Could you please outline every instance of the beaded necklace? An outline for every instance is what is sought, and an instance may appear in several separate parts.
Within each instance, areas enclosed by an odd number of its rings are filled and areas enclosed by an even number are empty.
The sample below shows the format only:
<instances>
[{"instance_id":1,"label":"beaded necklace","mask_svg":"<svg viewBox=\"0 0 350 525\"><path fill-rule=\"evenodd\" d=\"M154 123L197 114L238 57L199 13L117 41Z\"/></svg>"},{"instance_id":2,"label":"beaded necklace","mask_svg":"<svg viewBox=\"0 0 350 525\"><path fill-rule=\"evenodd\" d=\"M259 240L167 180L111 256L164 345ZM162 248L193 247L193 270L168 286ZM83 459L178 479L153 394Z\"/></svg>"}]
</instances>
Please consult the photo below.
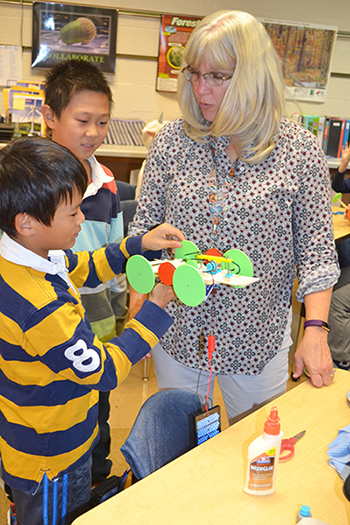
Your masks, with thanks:
<instances>
[{"instance_id":1,"label":"beaded necklace","mask_svg":"<svg viewBox=\"0 0 350 525\"><path fill-rule=\"evenodd\" d=\"M228 195L234 180L234 176L237 168L238 158L235 161L233 166L225 177L223 185L219 189L216 174L215 151L211 145L211 151L213 159L212 168L209 178L209 210L212 216L211 248L215 248L217 245L218 233L217 229L222 215L228 211Z\"/></svg>"}]
</instances>

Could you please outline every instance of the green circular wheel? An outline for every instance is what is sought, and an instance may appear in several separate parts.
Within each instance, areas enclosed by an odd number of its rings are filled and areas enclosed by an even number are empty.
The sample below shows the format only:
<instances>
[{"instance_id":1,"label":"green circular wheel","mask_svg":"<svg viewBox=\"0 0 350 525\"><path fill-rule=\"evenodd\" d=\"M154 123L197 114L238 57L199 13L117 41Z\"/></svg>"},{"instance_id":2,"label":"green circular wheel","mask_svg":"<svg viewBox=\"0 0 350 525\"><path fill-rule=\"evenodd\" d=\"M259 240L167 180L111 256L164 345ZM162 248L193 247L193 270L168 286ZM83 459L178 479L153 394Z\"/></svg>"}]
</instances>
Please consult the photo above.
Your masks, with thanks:
<instances>
[{"instance_id":1,"label":"green circular wheel","mask_svg":"<svg viewBox=\"0 0 350 525\"><path fill-rule=\"evenodd\" d=\"M198 248L195 244L190 241L184 240L182 244L181 248L177 248L175 251L175 258L178 259L186 260L187 257L192 255L194 256L198 254L200 254L200 252Z\"/></svg>"},{"instance_id":2,"label":"green circular wheel","mask_svg":"<svg viewBox=\"0 0 350 525\"><path fill-rule=\"evenodd\" d=\"M342 199L342 193L337 193L332 199L332 203L335 203Z\"/></svg>"},{"instance_id":3,"label":"green circular wheel","mask_svg":"<svg viewBox=\"0 0 350 525\"><path fill-rule=\"evenodd\" d=\"M236 249L231 249L224 253L224 257L228 258L233 259L233 263L221 263L222 268L228 270L232 273L236 275L242 275L248 277L253 277L254 273L253 266L249 258L243 251Z\"/></svg>"},{"instance_id":4,"label":"green circular wheel","mask_svg":"<svg viewBox=\"0 0 350 525\"><path fill-rule=\"evenodd\" d=\"M206 291L206 287L202 277L196 269L192 266L186 264L178 267L175 271L173 277L173 287L176 295L185 305L192 306L197 306L205 299Z\"/></svg>"},{"instance_id":5,"label":"green circular wheel","mask_svg":"<svg viewBox=\"0 0 350 525\"><path fill-rule=\"evenodd\" d=\"M200 264L200 260L195 259L191 259L186 261L186 264L191 266L195 268L199 268L198 267Z\"/></svg>"},{"instance_id":6,"label":"green circular wheel","mask_svg":"<svg viewBox=\"0 0 350 525\"><path fill-rule=\"evenodd\" d=\"M155 284L155 276L152 268L150 264L146 258L140 255L133 255L128 261L126 265L126 272L127 278L130 284L135 291L142 294L146 294L151 292Z\"/></svg>"}]
</instances>

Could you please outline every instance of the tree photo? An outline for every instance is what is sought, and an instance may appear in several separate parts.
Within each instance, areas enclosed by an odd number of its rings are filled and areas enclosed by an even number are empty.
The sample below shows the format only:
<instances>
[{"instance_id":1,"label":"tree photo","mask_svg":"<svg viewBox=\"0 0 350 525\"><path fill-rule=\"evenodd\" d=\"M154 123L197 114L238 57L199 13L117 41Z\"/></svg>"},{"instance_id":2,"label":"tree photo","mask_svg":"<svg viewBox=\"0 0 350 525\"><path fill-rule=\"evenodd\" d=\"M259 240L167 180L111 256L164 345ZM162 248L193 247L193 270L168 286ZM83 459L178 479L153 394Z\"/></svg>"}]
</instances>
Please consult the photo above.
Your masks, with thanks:
<instances>
[{"instance_id":1,"label":"tree photo","mask_svg":"<svg viewBox=\"0 0 350 525\"><path fill-rule=\"evenodd\" d=\"M324 100L330 73L331 61L333 51L336 37L336 28L324 28L308 25L293 25L286 22L266 21L262 21L282 62L285 84L287 88L287 92L292 93L296 98L307 99Z\"/></svg>"}]
</instances>

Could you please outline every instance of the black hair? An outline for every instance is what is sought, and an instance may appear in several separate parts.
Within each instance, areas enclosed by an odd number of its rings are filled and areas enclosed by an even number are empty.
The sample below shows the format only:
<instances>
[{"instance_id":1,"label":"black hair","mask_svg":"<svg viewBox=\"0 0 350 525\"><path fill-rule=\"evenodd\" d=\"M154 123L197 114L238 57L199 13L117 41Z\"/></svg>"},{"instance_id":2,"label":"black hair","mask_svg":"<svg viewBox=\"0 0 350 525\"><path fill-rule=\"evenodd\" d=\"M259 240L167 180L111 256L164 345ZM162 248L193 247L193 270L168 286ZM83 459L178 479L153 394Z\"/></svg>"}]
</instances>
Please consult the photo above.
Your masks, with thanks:
<instances>
[{"instance_id":1,"label":"black hair","mask_svg":"<svg viewBox=\"0 0 350 525\"><path fill-rule=\"evenodd\" d=\"M113 102L112 93L108 82L103 74L96 65L87 61L79 59L75 60L74 59L60 62L48 72L44 88L45 94L45 102L51 109L56 116L60 118L62 112L69 104L75 94L84 91L91 91L99 93L104 93L108 99L110 113L113 106Z\"/></svg>"},{"instance_id":2,"label":"black hair","mask_svg":"<svg viewBox=\"0 0 350 525\"><path fill-rule=\"evenodd\" d=\"M18 213L26 213L45 225L50 226L58 206L64 201L72 200L74 188L83 196L86 190L88 183L87 173L84 167L74 154L64 147L48 139L39 137L24 137L12 141L0 151L0 228L11 237L16 237L15 218Z\"/></svg>"}]
</instances>

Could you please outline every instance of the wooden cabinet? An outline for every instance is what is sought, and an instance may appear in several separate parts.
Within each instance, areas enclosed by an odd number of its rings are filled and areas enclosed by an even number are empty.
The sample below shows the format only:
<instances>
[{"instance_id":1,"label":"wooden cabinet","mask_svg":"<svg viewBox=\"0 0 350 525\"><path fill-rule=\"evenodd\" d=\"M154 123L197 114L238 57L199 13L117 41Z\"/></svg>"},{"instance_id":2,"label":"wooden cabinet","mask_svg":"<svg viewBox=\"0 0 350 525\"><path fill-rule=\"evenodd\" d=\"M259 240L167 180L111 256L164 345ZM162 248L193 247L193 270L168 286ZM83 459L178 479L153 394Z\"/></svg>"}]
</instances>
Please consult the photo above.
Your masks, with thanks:
<instances>
[{"instance_id":1,"label":"wooden cabinet","mask_svg":"<svg viewBox=\"0 0 350 525\"><path fill-rule=\"evenodd\" d=\"M97 154L96 155L97 160L102 164L106 166L111 170L113 174L115 179L122 181L129 182L131 170L140 169L140 168L144 159L142 158L125 157L111 156L101 156Z\"/></svg>"},{"instance_id":2,"label":"wooden cabinet","mask_svg":"<svg viewBox=\"0 0 350 525\"><path fill-rule=\"evenodd\" d=\"M113 173L115 179L120 181L129 182L130 178L130 172L133 170L139 170L148 152L147 148L143 146L117 146L105 145L103 144L95 153L97 160L102 164L108 167Z\"/></svg>"}]
</instances>

